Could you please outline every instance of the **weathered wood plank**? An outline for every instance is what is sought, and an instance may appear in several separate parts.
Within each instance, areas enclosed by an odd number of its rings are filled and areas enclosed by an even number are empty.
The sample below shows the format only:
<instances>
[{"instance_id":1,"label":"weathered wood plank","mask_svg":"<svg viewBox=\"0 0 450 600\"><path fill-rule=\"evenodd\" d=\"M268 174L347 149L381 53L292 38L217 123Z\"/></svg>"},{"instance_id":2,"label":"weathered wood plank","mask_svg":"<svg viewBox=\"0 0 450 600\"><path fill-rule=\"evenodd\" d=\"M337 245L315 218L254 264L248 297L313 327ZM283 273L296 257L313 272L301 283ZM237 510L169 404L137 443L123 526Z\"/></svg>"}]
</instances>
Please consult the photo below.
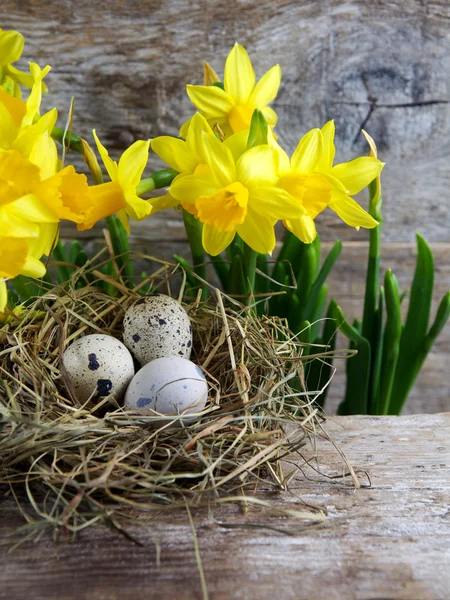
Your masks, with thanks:
<instances>
[{"instance_id":1,"label":"weathered wood plank","mask_svg":"<svg viewBox=\"0 0 450 600\"><path fill-rule=\"evenodd\" d=\"M209 3L180 0L155 0L135 2L123 0L76 1L40 0L2 0L2 28L19 28L27 38L25 57L54 65L49 81L52 94L44 102L57 104L64 119L72 95L76 97L76 130L86 137L94 125L108 144L119 150L137 138L177 133L179 125L193 111L184 93L185 84L201 82L202 59L206 59L221 73L226 54L237 39L248 48L258 76L278 61L283 69L283 84L274 106L280 116L278 134L291 151L303 132L334 117L337 125L338 160L346 160L367 150L359 131L363 124L379 144L381 158L387 162L384 174L384 240L412 242L416 228L431 242L448 242L450 221L449 187L450 131L450 57L449 4L443 0L381 0L375 3L362 0L333 0L266 3L232 0ZM359 233L342 225L330 210L319 220L323 239L364 239ZM148 229L158 226L155 220L147 222Z\"/></svg>"},{"instance_id":2,"label":"weathered wood plank","mask_svg":"<svg viewBox=\"0 0 450 600\"><path fill-rule=\"evenodd\" d=\"M304 509L304 503L321 508L328 517L320 527L307 527L291 518L271 515L266 511L250 507L246 513L234 508L193 511L199 546L210 599L263 599L366 600L370 598L405 600L447 600L450 587L450 479L449 414L401 417L343 417L330 420L327 427L358 473L363 485L371 480L372 487L355 490L325 476L342 472L342 463L329 443L320 442L319 455L322 475L307 468L304 476L297 477L290 494L258 493L258 497L287 508ZM21 522L11 501L4 500L0 507L2 567L0 575L0 598L46 600L51 597L66 600L138 600L146 598L201 598L201 590L193 545L192 532L185 512L157 516L143 527L133 526L128 530L144 545L140 547L103 529L84 530L74 542L61 533L58 544L45 535L35 543L29 542L8 554L7 538Z\"/></svg>"}]
</instances>

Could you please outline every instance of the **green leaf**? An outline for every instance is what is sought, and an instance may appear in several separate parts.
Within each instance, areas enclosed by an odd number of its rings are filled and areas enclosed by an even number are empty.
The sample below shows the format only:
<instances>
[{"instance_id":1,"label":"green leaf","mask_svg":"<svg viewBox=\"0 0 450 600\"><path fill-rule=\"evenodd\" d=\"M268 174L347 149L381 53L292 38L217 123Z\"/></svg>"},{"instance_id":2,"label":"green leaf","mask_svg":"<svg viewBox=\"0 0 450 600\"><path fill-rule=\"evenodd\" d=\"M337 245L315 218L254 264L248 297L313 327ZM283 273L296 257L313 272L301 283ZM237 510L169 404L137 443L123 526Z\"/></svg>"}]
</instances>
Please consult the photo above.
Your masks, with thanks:
<instances>
[{"instance_id":1,"label":"green leaf","mask_svg":"<svg viewBox=\"0 0 450 600\"><path fill-rule=\"evenodd\" d=\"M376 414L388 414L393 383L399 354L400 342L402 331L402 322L399 291L397 279L389 269L385 275L384 283L386 311L387 316L383 339L383 352L382 363L380 373L380 379L379 396L377 400L377 410Z\"/></svg>"},{"instance_id":2,"label":"green leaf","mask_svg":"<svg viewBox=\"0 0 450 600\"><path fill-rule=\"evenodd\" d=\"M118 218L114 215L109 215L105 220L110 234L111 242L115 255L116 262L119 268L122 279L127 287L133 287L134 268L131 260L130 247L127 233Z\"/></svg>"},{"instance_id":3,"label":"green leaf","mask_svg":"<svg viewBox=\"0 0 450 600\"><path fill-rule=\"evenodd\" d=\"M320 390L326 383L330 379L332 370L333 359L329 357L325 357L322 359L317 358L311 363L308 383L308 389L316 390ZM315 343L327 345L326 352L331 352L335 349L337 328L335 317L335 312L338 305L333 298L329 304L326 314L323 329L323 334ZM316 402L323 408L325 404L328 391L328 387L317 397Z\"/></svg>"},{"instance_id":4,"label":"green leaf","mask_svg":"<svg viewBox=\"0 0 450 600\"><path fill-rule=\"evenodd\" d=\"M241 296L246 293L246 284L244 272L243 257L241 253L236 253L233 257L231 262L228 281L229 288L227 291L229 294L234 295Z\"/></svg>"},{"instance_id":5,"label":"green leaf","mask_svg":"<svg viewBox=\"0 0 450 600\"><path fill-rule=\"evenodd\" d=\"M249 149L259 145L266 145L268 142L268 133L269 129L266 121L263 114L259 109L255 109L252 116L248 138L247 149Z\"/></svg>"},{"instance_id":6,"label":"green leaf","mask_svg":"<svg viewBox=\"0 0 450 600\"><path fill-rule=\"evenodd\" d=\"M317 268L317 255L314 247L311 244L306 246L300 270L297 274L297 295L299 299L301 308L302 320L306 320L305 317L309 298L312 288ZM317 294L320 290L320 287L317 291Z\"/></svg>"},{"instance_id":7,"label":"green leaf","mask_svg":"<svg viewBox=\"0 0 450 600\"><path fill-rule=\"evenodd\" d=\"M316 305L324 283L337 260L342 250L342 241L337 240L328 254L312 287L309 295L305 309L305 316L313 321L312 314Z\"/></svg>"},{"instance_id":8,"label":"green leaf","mask_svg":"<svg viewBox=\"0 0 450 600\"><path fill-rule=\"evenodd\" d=\"M322 325L322 321L321 321L328 293L328 287L325 283L321 289L315 305L310 316L310 319L312 331L312 340L319 336Z\"/></svg>"},{"instance_id":9,"label":"green leaf","mask_svg":"<svg viewBox=\"0 0 450 600\"><path fill-rule=\"evenodd\" d=\"M450 317L450 290L444 296L441 301L438 308L434 322L427 335L425 340L424 349L427 353L429 351L446 324Z\"/></svg>"},{"instance_id":10,"label":"green leaf","mask_svg":"<svg viewBox=\"0 0 450 600\"><path fill-rule=\"evenodd\" d=\"M412 284L407 316L401 337L398 360L391 395L391 401L389 407L389 414L400 414L402 408L413 385L422 363L423 348L427 335L434 280L434 264L432 252L423 238L417 233L417 242L418 252L415 272Z\"/></svg>"},{"instance_id":11,"label":"green leaf","mask_svg":"<svg viewBox=\"0 0 450 600\"><path fill-rule=\"evenodd\" d=\"M368 407L368 414L379 414L378 409L378 398L379 394L381 366L384 349L383 346L383 317L385 297L384 287L381 287L380 290L378 306L373 318L373 324L374 334L372 338L371 349L371 371L369 384Z\"/></svg>"},{"instance_id":12,"label":"green leaf","mask_svg":"<svg viewBox=\"0 0 450 600\"><path fill-rule=\"evenodd\" d=\"M339 306L336 306L334 312L338 327L341 331L352 343L350 347L354 347L358 353L356 356L352 357L347 360L347 381L345 398L343 404L348 412L347 414L367 414L368 408L368 396L370 375L371 355L369 342L352 326L347 322Z\"/></svg>"},{"instance_id":13,"label":"green leaf","mask_svg":"<svg viewBox=\"0 0 450 600\"><path fill-rule=\"evenodd\" d=\"M283 241L283 243L272 273L272 278L278 280L276 276L279 264L284 264L289 262L294 273L297 273L300 269L304 248L307 246L295 236L290 231L286 230Z\"/></svg>"}]
</instances>

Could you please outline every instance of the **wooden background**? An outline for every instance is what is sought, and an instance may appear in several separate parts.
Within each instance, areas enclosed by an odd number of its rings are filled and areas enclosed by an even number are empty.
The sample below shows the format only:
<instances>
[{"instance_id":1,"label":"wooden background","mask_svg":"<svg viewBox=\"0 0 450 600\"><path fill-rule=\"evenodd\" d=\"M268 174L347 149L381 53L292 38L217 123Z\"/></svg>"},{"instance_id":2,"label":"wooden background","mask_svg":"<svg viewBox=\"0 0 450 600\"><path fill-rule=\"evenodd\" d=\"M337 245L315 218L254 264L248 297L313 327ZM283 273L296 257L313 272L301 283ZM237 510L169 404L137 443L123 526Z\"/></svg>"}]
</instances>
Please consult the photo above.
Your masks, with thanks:
<instances>
[{"instance_id":1,"label":"wooden background","mask_svg":"<svg viewBox=\"0 0 450 600\"><path fill-rule=\"evenodd\" d=\"M384 197L383 268L393 268L405 289L413 276L416 231L420 231L434 248L436 263L436 302L450 286L450 92L450 4L444 0L304 1L219 0L211 3L192 0L3 0L0 9L0 28L20 30L27 39L24 58L54 67L48 81L51 92L45 99L46 107L57 105L63 124L71 97L75 95L75 130L86 138L93 126L115 155L136 139L177 133L179 125L193 112L184 93L186 83L202 83L202 59L206 59L221 74L225 57L236 40L248 49L258 77L278 61L283 69L283 84L274 105L280 117L277 131L283 144L291 151L304 131L335 118L339 162L367 152L360 130L362 125L378 143L380 158L387 162L383 175ZM331 288L349 318L361 314L368 232L349 229L330 210L317 221L325 247L338 238L345 240L344 251L331 279ZM405 412L433 412L450 410L450 329L448 325L430 356L412 394ZM138 249L169 258L173 252L188 255L183 229L176 213L167 213L133 226L133 242ZM340 365L332 391L334 405L343 394L344 365ZM93 247L99 245L100 227L84 236ZM148 170L161 165L154 156ZM69 239L75 232L69 228L62 233Z\"/></svg>"}]
</instances>

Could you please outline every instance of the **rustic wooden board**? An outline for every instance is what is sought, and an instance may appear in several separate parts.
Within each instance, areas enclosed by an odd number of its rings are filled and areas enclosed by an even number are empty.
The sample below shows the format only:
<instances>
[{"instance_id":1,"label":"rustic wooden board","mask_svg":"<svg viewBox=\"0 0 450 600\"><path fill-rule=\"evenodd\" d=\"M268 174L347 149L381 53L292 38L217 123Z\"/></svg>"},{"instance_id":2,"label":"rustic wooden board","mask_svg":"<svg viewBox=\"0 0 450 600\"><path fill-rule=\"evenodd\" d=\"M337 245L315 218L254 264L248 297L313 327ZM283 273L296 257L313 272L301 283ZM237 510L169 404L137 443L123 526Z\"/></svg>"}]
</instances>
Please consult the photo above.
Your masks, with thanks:
<instances>
[{"instance_id":1,"label":"rustic wooden board","mask_svg":"<svg viewBox=\"0 0 450 600\"><path fill-rule=\"evenodd\" d=\"M265 2L229 0L191 2L186 0L99 0L95 3L85 0L3 0L1 8L1 28L19 28L27 38L25 57L54 65L49 81L52 94L45 103L58 105L64 119L72 96L76 96L76 130L86 137L94 125L108 144L119 150L137 138L177 133L180 123L193 112L184 92L186 83L201 83L203 58L221 72L225 57L236 39L248 48L258 76L278 61L283 68L283 84L274 106L280 117L278 131L281 140L292 150L303 132L335 118L339 161L368 151L359 131L363 125L378 143L381 158L387 162L384 175L385 241L411 241L417 228L432 242L449 242L450 134L450 32L448 25L450 6L445 0L316 1L312 0ZM319 222L325 240L338 236L360 241L362 237L351 228L343 227L330 211ZM148 221L149 229L157 223Z\"/></svg>"},{"instance_id":2,"label":"rustic wooden board","mask_svg":"<svg viewBox=\"0 0 450 600\"><path fill-rule=\"evenodd\" d=\"M448 436L450 418L448 414L396 417L340 417L329 421L327 429L353 465L363 486L371 480L371 487L352 488L349 480L330 479L325 476L343 472L343 464L329 443L321 442L319 460L323 474L305 468L305 477L296 478L291 494L258 493L258 497L281 507L304 510L304 503L323 509L327 516L323 525L312 527L286 516L275 516L251 507L245 513L234 507L209 512L198 509L193 515L209 597L216 599L253 599L338 600L342 598L353 600L383 599L398 600L448 600L450 585L450 449ZM145 528L133 527L128 531L142 543L141 547L102 529L85 530L74 542L61 532L56 544L45 534L36 543L28 542L8 554L9 537L21 521L11 501L3 500L0 509L2 568L0 574L0 598L10 600L29 598L36 600L129 600L156 598L190 599L202 597L199 574L194 553L192 530L185 512L155 517Z\"/></svg>"}]
</instances>

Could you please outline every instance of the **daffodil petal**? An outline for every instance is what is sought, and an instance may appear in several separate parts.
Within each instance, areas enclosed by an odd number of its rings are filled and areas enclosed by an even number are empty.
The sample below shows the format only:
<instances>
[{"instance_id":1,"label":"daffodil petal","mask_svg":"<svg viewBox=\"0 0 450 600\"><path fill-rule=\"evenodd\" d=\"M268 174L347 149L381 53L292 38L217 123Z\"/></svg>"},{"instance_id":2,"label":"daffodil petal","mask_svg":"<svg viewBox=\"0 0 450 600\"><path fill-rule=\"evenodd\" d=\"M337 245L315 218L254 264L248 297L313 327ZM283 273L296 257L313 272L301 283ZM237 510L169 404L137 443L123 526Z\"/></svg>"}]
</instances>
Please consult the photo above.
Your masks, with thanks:
<instances>
[{"instance_id":1,"label":"daffodil petal","mask_svg":"<svg viewBox=\"0 0 450 600\"><path fill-rule=\"evenodd\" d=\"M28 73L22 71L10 64L6 68L6 72L10 75L12 79L20 84L31 89L34 83L34 78ZM42 81L42 92L45 93L48 91L46 86Z\"/></svg>"},{"instance_id":2,"label":"daffodil petal","mask_svg":"<svg viewBox=\"0 0 450 600\"><path fill-rule=\"evenodd\" d=\"M18 129L16 125L12 116L4 104L0 100L0 149L9 149L12 145L17 134Z\"/></svg>"},{"instance_id":3,"label":"daffodil petal","mask_svg":"<svg viewBox=\"0 0 450 600\"><path fill-rule=\"evenodd\" d=\"M287 220L286 219L285 224L288 230L292 232L294 235L304 243L312 243L316 237L317 233L314 221L309 215L305 215L297 219Z\"/></svg>"},{"instance_id":4,"label":"daffodil petal","mask_svg":"<svg viewBox=\"0 0 450 600\"><path fill-rule=\"evenodd\" d=\"M238 105L247 103L255 86L255 74L250 59L246 50L240 45L236 43L226 59L224 74L224 87L227 93L232 97L235 104Z\"/></svg>"},{"instance_id":5,"label":"daffodil petal","mask_svg":"<svg viewBox=\"0 0 450 600\"><path fill-rule=\"evenodd\" d=\"M131 231L129 222L127 214L125 210L126 209L120 209L116 214L117 217L124 228L125 231L129 236Z\"/></svg>"},{"instance_id":6,"label":"daffodil petal","mask_svg":"<svg viewBox=\"0 0 450 600\"><path fill-rule=\"evenodd\" d=\"M229 95L223 90L216 86L200 86L188 85L186 89L189 98L198 111L209 118L218 117L228 114L233 107L233 102Z\"/></svg>"},{"instance_id":7,"label":"daffodil petal","mask_svg":"<svg viewBox=\"0 0 450 600\"><path fill-rule=\"evenodd\" d=\"M206 196L214 194L218 189L218 185L208 176L196 175L177 176L172 183L169 190L170 195L179 202L186 203L194 203L199 196Z\"/></svg>"},{"instance_id":8,"label":"daffodil petal","mask_svg":"<svg viewBox=\"0 0 450 600\"><path fill-rule=\"evenodd\" d=\"M179 201L174 198L169 194L165 194L164 196L153 198L150 200L152 208L152 215L156 213L166 209L173 208L179 205Z\"/></svg>"},{"instance_id":9,"label":"daffodil petal","mask_svg":"<svg viewBox=\"0 0 450 600\"><path fill-rule=\"evenodd\" d=\"M119 161L117 174L118 180L122 188L127 191L132 190L134 194L141 177L143 172L147 164L149 151L150 141L138 140L131 145L122 155Z\"/></svg>"},{"instance_id":10,"label":"daffodil petal","mask_svg":"<svg viewBox=\"0 0 450 600\"><path fill-rule=\"evenodd\" d=\"M379 223L371 216L354 200L341 192L333 191L332 195L332 199L329 206L347 225L357 228L361 227L368 228L375 228Z\"/></svg>"},{"instance_id":11,"label":"daffodil petal","mask_svg":"<svg viewBox=\"0 0 450 600\"><path fill-rule=\"evenodd\" d=\"M247 146L249 131L245 130L234 134L225 139L223 143L231 152L236 163L240 157L247 151Z\"/></svg>"},{"instance_id":12,"label":"daffodil petal","mask_svg":"<svg viewBox=\"0 0 450 600\"><path fill-rule=\"evenodd\" d=\"M46 133L45 133L38 136L35 140L31 148L29 155L29 159L31 163L39 167L40 171L41 179L44 180L51 177L56 174L58 165L58 158L56 145L53 139Z\"/></svg>"},{"instance_id":13,"label":"daffodil petal","mask_svg":"<svg viewBox=\"0 0 450 600\"><path fill-rule=\"evenodd\" d=\"M292 196L282 188L265 186L260 188L252 188L249 197L249 204L255 212L275 220L293 219L298 218L306 212L300 201Z\"/></svg>"},{"instance_id":14,"label":"daffodil petal","mask_svg":"<svg viewBox=\"0 0 450 600\"><path fill-rule=\"evenodd\" d=\"M274 150L268 146L255 146L243 154L238 161L236 166L237 168L238 179L248 187L257 186L262 183L275 185L278 179L277 169L278 165L278 159Z\"/></svg>"},{"instance_id":15,"label":"daffodil petal","mask_svg":"<svg viewBox=\"0 0 450 600\"><path fill-rule=\"evenodd\" d=\"M225 232L220 231L211 225L204 224L202 234L202 243L206 252L212 256L216 256L222 252L232 241L235 235L235 231Z\"/></svg>"},{"instance_id":16,"label":"daffodil petal","mask_svg":"<svg viewBox=\"0 0 450 600\"><path fill-rule=\"evenodd\" d=\"M275 98L278 92L281 80L281 67L277 64L264 74L258 82L250 96L249 103L252 104L258 108L263 108Z\"/></svg>"},{"instance_id":17,"label":"daffodil petal","mask_svg":"<svg viewBox=\"0 0 450 600\"><path fill-rule=\"evenodd\" d=\"M23 156L28 157L31 153L36 140L40 136L44 134L50 135L56 122L58 114L56 108L54 108L41 117L36 123L23 129L13 144L13 148L17 149ZM54 170L52 174L56 173Z\"/></svg>"},{"instance_id":18,"label":"daffodil petal","mask_svg":"<svg viewBox=\"0 0 450 600\"><path fill-rule=\"evenodd\" d=\"M149 216L152 212L152 206L150 202L141 198L134 194L127 194L125 197L126 203L125 212L133 219L139 221L144 219Z\"/></svg>"},{"instance_id":19,"label":"daffodil petal","mask_svg":"<svg viewBox=\"0 0 450 600\"><path fill-rule=\"evenodd\" d=\"M24 38L22 34L14 30L2 31L0 34L0 65L5 66L20 60L24 45Z\"/></svg>"},{"instance_id":20,"label":"daffodil petal","mask_svg":"<svg viewBox=\"0 0 450 600\"><path fill-rule=\"evenodd\" d=\"M8 296L7 293L7 289L6 284L4 280L0 280L0 312L3 312L6 307L7 303Z\"/></svg>"},{"instance_id":21,"label":"daffodil petal","mask_svg":"<svg viewBox=\"0 0 450 600\"><path fill-rule=\"evenodd\" d=\"M179 137L185 140L186 140L187 135L189 130L190 124L192 119L190 119L184 123L181 127L179 131Z\"/></svg>"},{"instance_id":22,"label":"daffodil petal","mask_svg":"<svg viewBox=\"0 0 450 600\"><path fill-rule=\"evenodd\" d=\"M110 158L108 152L99 139L97 135L95 129L92 132L98 150L106 169L111 180L114 181L117 179L117 163Z\"/></svg>"},{"instance_id":23,"label":"daffodil petal","mask_svg":"<svg viewBox=\"0 0 450 600\"><path fill-rule=\"evenodd\" d=\"M173 169L180 173L192 173L197 163L195 158L189 150L186 141L168 136L162 136L153 139L151 142L151 148L163 161Z\"/></svg>"},{"instance_id":24,"label":"daffodil petal","mask_svg":"<svg viewBox=\"0 0 450 600\"><path fill-rule=\"evenodd\" d=\"M26 276L38 278L45 276L46 270L45 265L36 258L32 256L27 255L25 262L21 270L21 273Z\"/></svg>"},{"instance_id":25,"label":"daffodil petal","mask_svg":"<svg viewBox=\"0 0 450 600\"><path fill-rule=\"evenodd\" d=\"M278 116L274 109L269 106L266 106L260 109L267 122L270 127L275 127L275 124L276 126L278 120Z\"/></svg>"},{"instance_id":26,"label":"daffodil petal","mask_svg":"<svg viewBox=\"0 0 450 600\"><path fill-rule=\"evenodd\" d=\"M126 203L123 192L118 182L108 182L99 185L89 186L87 194L90 205L86 215L81 222L77 222L77 229L80 231L91 229L96 223L107 216L111 215L126 207Z\"/></svg>"},{"instance_id":27,"label":"daffodil petal","mask_svg":"<svg viewBox=\"0 0 450 600\"><path fill-rule=\"evenodd\" d=\"M260 215L254 210L249 207L246 218L243 224L237 227L237 231L241 238L254 250L259 253L264 254L271 253L275 247L276 241L274 230L274 224L273 220L265 216Z\"/></svg>"},{"instance_id":28,"label":"daffodil petal","mask_svg":"<svg viewBox=\"0 0 450 600\"><path fill-rule=\"evenodd\" d=\"M0 104L3 104L6 109L12 118L17 128L20 127L21 122L25 114L26 110L26 106L24 102L14 97L7 93L0 87Z\"/></svg>"},{"instance_id":29,"label":"daffodil petal","mask_svg":"<svg viewBox=\"0 0 450 600\"><path fill-rule=\"evenodd\" d=\"M334 121L330 120L321 128L322 136L322 154L317 165L316 164L316 169L322 172L329 172L332 167L335 155L335 147L334 143L335 129Z\"/></svg>"},{"instance_id":30,"label":"daffodil petal","mask_svg":"<svg viewBox=\"0 0 450 600\"><path fill-rule=\"evenodd\" d=\"M211 127L205 118L200 113L196 113L190 121L190 125L187 132L186 143L192 157L195 162L195 166L200 163L206 163L204 143L203 142L203 133L214 135Z\"/></svg>"},{"instance_id":31,"label":"daffodil petal","mask_svg":"<svg viewBox=\"0 0 450 600\"><path fill-rule=\"evenodd\" d=\"M45 205L40 198L33 194L29 194L17 200L9 206L10 212L16 216L35 223L54 223L59 221L58 217L55 212Z\"/></svg>"},{"instance_id":32,"label":"daffodil petal","mask_svg":"<svg viewBox=\"0 0 450 600\"><path fill-rule=\"evenodd\" d=\"M278 175L281 177L289 173L291 169L290 168L290 160L286 152L282 149L280 145L274 141L272 146L277 156L278 161L277 170Z\"/></svg>"},{"instance_id":33,"label":"daffodil petal","mask_svg":"<svg viewBox=\"0 0 450 600\"><path fill-rule=\"evenodd\" d=\"M214 136L203 133L203 145L205 149L204 157L207 165L210 169L213 178L217 183L219 187L225 187L236 180L236 165L231 152L229 148L221 142Z\"/></svg>"},{"instance_id":34,"label":"daffodil petal","mask_svg":"<svg viewBox=\"0 0 450 600\"><path fill-rule=\"evenodd\" d=\"M35 223L33 223L15 215L11 210L4 210L0 209L0 236L5 237L23 238L34 237L38 237L39 233L39 226Z\"/></svg>"},{"instance_id":35,"label":"daffodil petal","mask_svg":"<svg viewBox=\"0 0 450 600\"><path fill-rule=\"evenodd\" d=\"M384 165L381 161L373 157L359 157L349 162L339 164L332 168L331 174L343 184L351 195L356 194L371 183L380 173Z\"/></svg>"},{"instance_id":36,"label":"daffodil petal","mask_svg":"<svg viewBox=\"0 0 450 600\"><path fill-rule=\"evenodd\" d=\"M291 166L293 170L303 173L308 173L314 170L320 158L322 151L322 135L320 129L312 129L302 137L291 159Z\"/></svg>"},{"instance_id":37,"label":"daffodil petal","mask_svg":"<svg viewBox=\"0 0 450 600\"><path fill-rule=\"evenodd\" d=\"M59 229L59 222L57 223L41 223L39 226L39 235L35 238L28 238L27 241L29 248L29 253L37 258L40 258L44 255L49 256L55 244Z\"/></svg>"}]
</instances>

